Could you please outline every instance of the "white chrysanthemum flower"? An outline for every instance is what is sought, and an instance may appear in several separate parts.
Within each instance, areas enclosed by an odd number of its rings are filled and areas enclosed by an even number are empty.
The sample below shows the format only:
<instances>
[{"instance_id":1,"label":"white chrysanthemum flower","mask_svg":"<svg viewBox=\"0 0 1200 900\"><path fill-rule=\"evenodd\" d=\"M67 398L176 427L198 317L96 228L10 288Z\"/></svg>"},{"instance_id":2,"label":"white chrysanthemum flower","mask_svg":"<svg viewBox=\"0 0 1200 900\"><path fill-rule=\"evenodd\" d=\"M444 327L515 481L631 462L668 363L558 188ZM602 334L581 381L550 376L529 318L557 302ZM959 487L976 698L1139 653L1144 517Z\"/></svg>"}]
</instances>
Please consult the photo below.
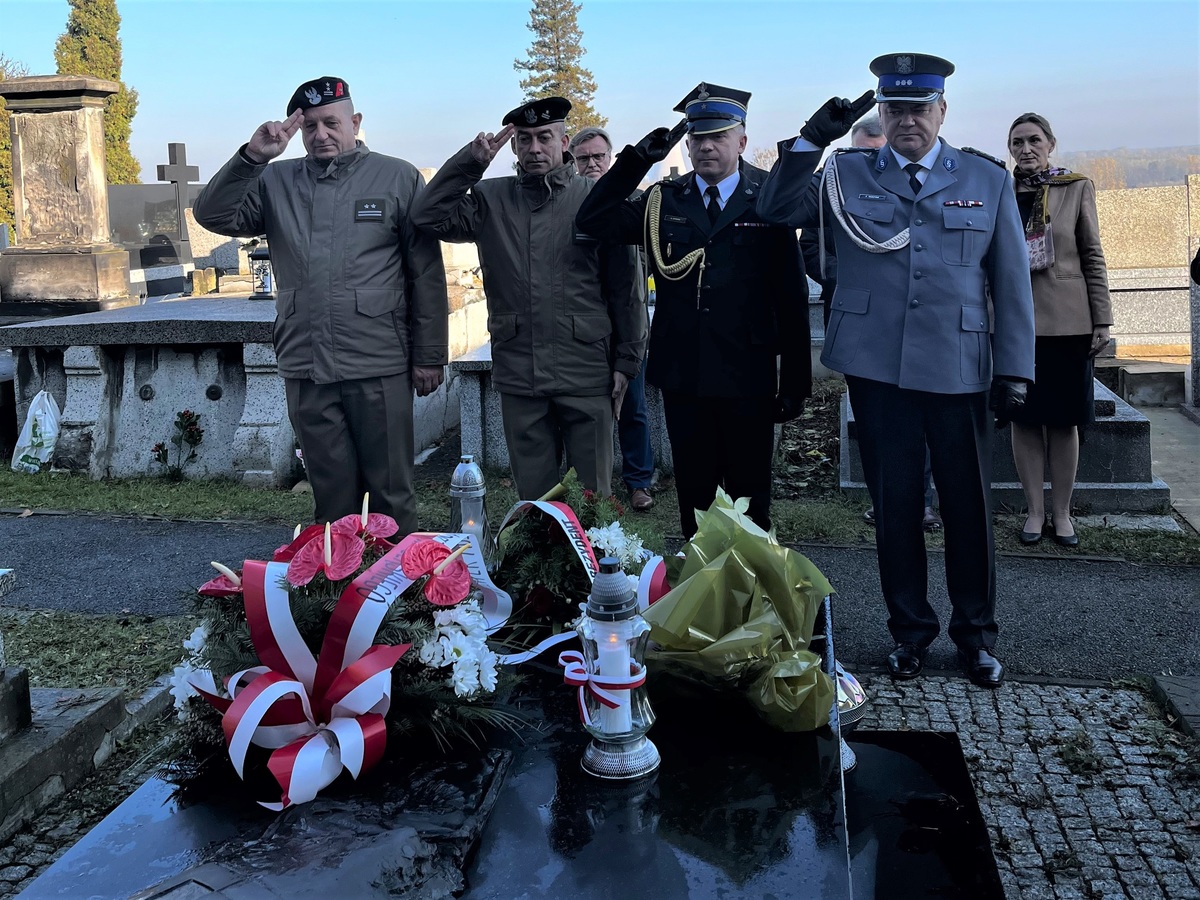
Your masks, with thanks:
<instances>
[{"instance_id":1,"label":"white chrysanthemum flower","mask_svg":"<svg viewBox=\"0 0 1200 900\"><path fill-rule=\"evenodd\" d=\"M479 668L479 683L481 688L488 693L494 692L497 685L497 674L496 655L489 650L486 658L481 658Z\"/></svg>"},{"instance_id":2,"label":"white chrysanthemum flower","mask_svg":"<svg viewBox=\"0 0 1200 900\"><path fill-rule=\"evenodd\" d=\"M184 649L190 652L193 657L200 655L205 647L209 634L207 623L203 623L194 629L189 638L183 642Z\"/></svg>"},{"instance_id":3,"label":"white chrysanthemum flower","mask_svg":"<svg viewBox=\"0 0 1200 900\"><path fill-rule=\"evenodd\" d=\"M187 702L190 697L199 695L188 679L196 671L190 663L186 661L175 667L170 678L170 692L174 700L174 706L178 711L178 717L181 722L187 718L188 710Z\"/></svg>"},{"instance_id":4,"label":"white chrysanthemum flower","mask_svg":"<svg viewBox=\"0 0 1200 900\"><path fill-rule=\"evenodd\" d=\"M435 638L431 638L423 643L419 651L419 658L422 663L429 666L437 668L447 664L440 642Z\"/></svg>"}]
</instances>

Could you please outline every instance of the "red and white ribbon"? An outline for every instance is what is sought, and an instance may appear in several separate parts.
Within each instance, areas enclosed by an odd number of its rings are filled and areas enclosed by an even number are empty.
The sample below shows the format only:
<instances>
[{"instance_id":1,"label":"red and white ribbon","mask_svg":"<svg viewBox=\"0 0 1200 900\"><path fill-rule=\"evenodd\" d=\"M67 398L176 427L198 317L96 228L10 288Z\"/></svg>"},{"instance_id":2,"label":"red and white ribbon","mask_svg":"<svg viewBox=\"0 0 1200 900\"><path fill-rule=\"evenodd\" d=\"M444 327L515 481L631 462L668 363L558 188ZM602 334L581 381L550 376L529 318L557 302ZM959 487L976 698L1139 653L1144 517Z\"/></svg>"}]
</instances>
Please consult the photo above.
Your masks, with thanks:
<instances>
[{"instance_id":1,"label":"red and white ribbon","mask_svg":"<svg viewBox=\"0 0 1200 900\"><path fill-rule=\"evenodd\" d=\"M564 683L578 687L577 700L581 720L586 726L597 727L587 708L586 694L590 693L603 705L611 709L615 709L630 702L627 692L643 685L646 679L645 668L634 661L630 661L630 674L626 676L601 676L590 671L582 654L577 651L565 651L559 655L558 663L564 670ZM625 692L627 696L621 696L621 692Z\"/></svg>"},{"instance_id":2,"label":"red and white ribbon","mask_svg":"<svg viewBox=\"0 0 1200 900\"><path fill-rule=\"evenodd\" d=\"M318 660L307 647L293 619L287 590L281 586L287 564L247 561L243 573L245 610L253 644L263 665L236 673L227 680L228 698L219 697L211 672L196 673L192 685L223 714L222 723L232 763L241 777L250 744L272 750L268 766L283 790L280 802L260 804L275 811L312 799L346 768L354 778L378 762L386 747L385 715L390 707L391 670L411 645L373 645L374 637L390 605L412 583L400 570L400 557L408 545L419 538L411 535L348 585L330 617Z\"/></svg>"},{"instance_id":3,"label":"red and white ribbon","mask_svg":"<svg viewBox=\"0 0 1200 900\"><path fill-rule=\"evenodd\" d=\"M573 510L565 503L554 501L542 501L518 501L508 512L497 530L498 535L518 515L529 509L537 509L546 514L561 528L584 567L591 582L598 573L599 567L594 552L583 528Z\"/></svg>"}]
</instances>

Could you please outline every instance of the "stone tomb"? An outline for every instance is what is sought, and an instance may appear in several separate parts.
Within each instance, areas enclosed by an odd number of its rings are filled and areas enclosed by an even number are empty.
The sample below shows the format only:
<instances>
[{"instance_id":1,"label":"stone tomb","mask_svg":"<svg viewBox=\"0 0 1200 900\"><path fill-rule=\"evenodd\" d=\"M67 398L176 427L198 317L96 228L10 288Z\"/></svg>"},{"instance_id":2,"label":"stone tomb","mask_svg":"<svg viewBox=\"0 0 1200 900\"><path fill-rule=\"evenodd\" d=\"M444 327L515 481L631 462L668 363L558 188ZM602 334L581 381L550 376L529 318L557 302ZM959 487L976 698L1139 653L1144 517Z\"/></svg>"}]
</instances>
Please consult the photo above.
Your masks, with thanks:
<instances>
[{"instance_id":1,"label":"stone tomb","mask_svg":"<svg viewBox=\"0 0 1200 900\"><path fill-rule=\"evenodd\" d=\"M1151 471L1150 422L1101 383L1095 381L1095 424L1087 429L1086 439L1080 450L1079 465L1072 505L1092 513L1170 512L1170 487ZM848 393L843 393L841 406L840 461L840 482L842 491L868 501L858 444L856 424ZM1018 510L1025 507L1024 495L1012 460L1011 427L994 432L992 502Z\"/></svg>"},{"instance_id":2,"label":"stone tomb","mask_svg":"<svg viewBox=\"0 0 1200 900\"><path fill-rule=\"evenodd\" d=\"M650 685L659 718L651 732L664 760L658 773L628 784L604 782L582 773L579 763L585 742L573 691L563 686L557 670L530 666L522 703L542 726L522 739L496 735L501 748L426 762L389 760L354 783L345 778L311 803L273 815L255 807L244 790L207 788L180 795L159 779L150 780L22 893L27 900L81 895L169 900L208 897L450 896L496 900L524 897L612 898L777 897L879 900L955 896L999 900L1003 895L987 835L956 736L915 732L862 734L852 741L859 766L842 776L836 731L781 735L758 720L743 701L656 679Z\"/></svg>"},{"instance_id":3,"label":"stone tomb","mask_svg":"<svg viewBox=\"0 0 1200 900\"><path fill-rule=\"evenodd\" d=\"M0 93L11 113L14 206L21 243L0 253L0 294L6 307L28 302L44 306L76 302L92 309L129 304L127 253L110 242L103 127L104 100L118 90L118 83L84 76L40 76L11 79L0 83Z\"/></svg>"},{"instance_id":4,"label":"stone tomb","mask_svg":"<svg viewBox=\"0 0 1200 900\"><path fill-rule=\"evenodd\" d=\"M33 396L42 388L52 392L62 412L53 466L86 473L95 478L144 476L162 471L152 460L151 446L170 439L177 413L187 408L199 413L205 434L196 459L185 467L187 477L233 476L252 486L287 485L298 477L293 433L287 419L283 380L279 377L271 338L275 312L274 303L231 299L174 301L53 319L0 328L0 346L12 347L16 373L18 421L23 421Z\"/></svg>"}]
</instances>

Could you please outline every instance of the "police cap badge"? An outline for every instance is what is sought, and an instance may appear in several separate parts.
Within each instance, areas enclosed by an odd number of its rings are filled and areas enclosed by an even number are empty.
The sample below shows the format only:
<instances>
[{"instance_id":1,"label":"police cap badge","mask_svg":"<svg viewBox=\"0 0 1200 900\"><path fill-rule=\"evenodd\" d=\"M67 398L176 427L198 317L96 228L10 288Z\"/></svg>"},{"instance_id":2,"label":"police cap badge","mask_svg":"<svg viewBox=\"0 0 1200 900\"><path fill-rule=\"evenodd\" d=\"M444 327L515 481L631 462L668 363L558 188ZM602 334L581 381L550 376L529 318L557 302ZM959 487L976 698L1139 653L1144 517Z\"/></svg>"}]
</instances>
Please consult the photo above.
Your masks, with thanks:
<instances>
[{"instance_id":1,"label":"police cap badge","mask_svg":"<svg viewBox=\"0 0 1200 900\"><path fill-rule=\"evenodd\" d=\"M288 103L286 115L290 116L298 109L303 110L349 99L350 95L348 84L342 79L331 76L325 76L303 83L296 89Z\"/></svg>"},{"instance_id":2,"label":"police cap badge","mask_svg":"<svg viewBox=\"0 0 1200 900\"><path fill-rule=\"evenodd\" d=\"M717 133L745 123L751 93L702 82L674 107L674 111L683 112L687 118L687 131L691 134Z\"/></svg>"},{"instance_id":3,"label":"police cap badge","mask_svg":"<svg viewBox=\"0 0 1200 900\"><path fill-rule=\"evenodd\" d=\"M929 103L939 99L945 90L945 79L956 70L954 64L940 57L914 53L880 55L870 63L870 71L879 78L876 102L902 102Z\"/></svg>"}]
</instances>

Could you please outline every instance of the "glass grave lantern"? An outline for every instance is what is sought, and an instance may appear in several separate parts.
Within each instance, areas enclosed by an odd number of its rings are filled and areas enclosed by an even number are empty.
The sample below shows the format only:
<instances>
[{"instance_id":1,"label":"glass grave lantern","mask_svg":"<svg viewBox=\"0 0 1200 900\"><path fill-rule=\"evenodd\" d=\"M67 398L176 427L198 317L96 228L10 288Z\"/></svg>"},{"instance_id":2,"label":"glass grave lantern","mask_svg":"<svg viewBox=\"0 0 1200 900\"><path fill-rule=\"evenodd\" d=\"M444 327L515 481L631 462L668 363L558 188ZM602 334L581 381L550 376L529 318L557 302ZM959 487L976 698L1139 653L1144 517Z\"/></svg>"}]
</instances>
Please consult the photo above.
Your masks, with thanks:
<instances>
[{"instance_id":1,"label":"glass grave lantern","mask_svg":"<svg viewBox=\"0 0 1200 900\"><path fill-rule=\"evenodd\" d=\"M600 572L595 578L577 630L582 646L583 665L587 671L588 689L582 691L584 727L593 737L584 754L581 767L588 773L603 779L622 780L639 778L656 771L660 762L659 751L645 735L656 720L646 694L644 658L650 626L639 613L636 592L617 559L608 556L600 560Z\"/></svg>"},{"instance_id":2,"label":"glass grave lantern","mask_svg":"<svg viewBox=\"0 0 1200 900\"><path fill-rule=\"evenodd\" d=\"M483 555L486 566L490 569L493 563L492 538L486 510L486 487L481 469L474 461L472 454L463 454L453 473L450 488L450 513L449 532L474 535Z\"/></svg>"},{"instance_id":3,"label":"glass grave lantern","mask_svg":"<svg viewBox=\"0 0 1200 900\"><path fill-rule=\"evenodd\" d=\"M262 299L274 297L274 280L269 248L263 240L248 253L252 287L251 297L255 299Z\"/></svg>"}]
</instances>

